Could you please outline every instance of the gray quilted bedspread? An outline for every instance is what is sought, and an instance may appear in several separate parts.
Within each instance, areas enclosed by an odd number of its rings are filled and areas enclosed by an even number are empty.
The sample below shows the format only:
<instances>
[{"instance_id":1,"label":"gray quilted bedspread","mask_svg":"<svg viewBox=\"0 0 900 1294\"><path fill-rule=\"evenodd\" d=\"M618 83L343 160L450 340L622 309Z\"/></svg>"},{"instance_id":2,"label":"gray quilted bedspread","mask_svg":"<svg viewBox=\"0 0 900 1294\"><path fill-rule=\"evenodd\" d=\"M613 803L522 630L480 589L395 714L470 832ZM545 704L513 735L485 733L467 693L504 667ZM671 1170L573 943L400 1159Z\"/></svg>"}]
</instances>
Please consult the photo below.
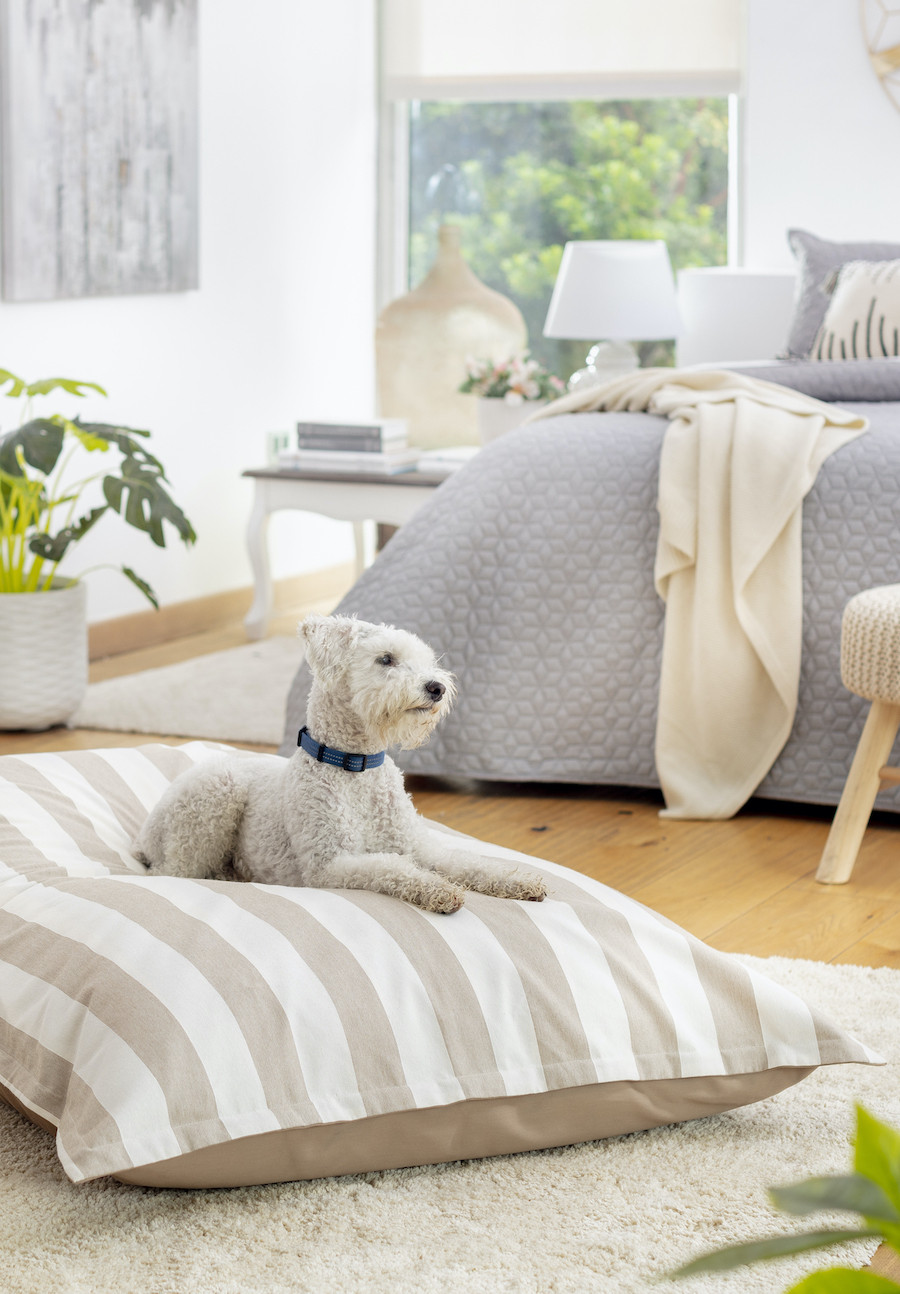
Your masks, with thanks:
<instances>
[{"instance_id":1,"label":"gray quilted bedspread","mask_svg":"<svg viewBox=\"0 0 900 1294\"><path fill-rule=\"evenodd\" d=\"M426 506L391 541L340 604L340 612L411 629L444 654L448 667L459 677L460 699L427 746L397 759L409 772L497 780L585 783L658 787L653 755L664 608L652 584L658 521L655 505L663 419L645 414L584 413L548 419L494 442L440 487ZM831 804L838 800L868 706L841 686L839 667L841 614L848 597L870 586L900 582L900 403L847 404L869 416L871 430L827 459L803 508L804 606L803 654L798 710L790 739L757 793L768 797ZM310 676L303 665L290 692L283 754L292 753L303 720ZM878 804L900 808L900 797L886 793Z\"/></svg>"}]
</instances>

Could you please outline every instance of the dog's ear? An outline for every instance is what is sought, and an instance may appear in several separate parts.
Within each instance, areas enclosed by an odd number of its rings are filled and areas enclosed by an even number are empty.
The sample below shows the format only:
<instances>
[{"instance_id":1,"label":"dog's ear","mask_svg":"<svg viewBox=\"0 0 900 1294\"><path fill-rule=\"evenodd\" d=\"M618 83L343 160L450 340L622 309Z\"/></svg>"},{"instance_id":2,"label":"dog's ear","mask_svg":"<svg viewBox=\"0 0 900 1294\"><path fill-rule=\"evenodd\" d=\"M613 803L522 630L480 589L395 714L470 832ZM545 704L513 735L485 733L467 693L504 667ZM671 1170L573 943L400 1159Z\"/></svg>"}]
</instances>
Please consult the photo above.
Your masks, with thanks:
<instances>
[{"instance_id":1,"label":"dog's ear","mask_svg":"<svg viewBox=\"0 0 900 1294\"><path fill-rule=\"evenodd\" d=\"M353 617L309 615L298 625L298 633L305 645L307 661L313 673L327 684L335 680L346 664L348 656L358 639L363 625Z\"/></svg>"}]
</instances>

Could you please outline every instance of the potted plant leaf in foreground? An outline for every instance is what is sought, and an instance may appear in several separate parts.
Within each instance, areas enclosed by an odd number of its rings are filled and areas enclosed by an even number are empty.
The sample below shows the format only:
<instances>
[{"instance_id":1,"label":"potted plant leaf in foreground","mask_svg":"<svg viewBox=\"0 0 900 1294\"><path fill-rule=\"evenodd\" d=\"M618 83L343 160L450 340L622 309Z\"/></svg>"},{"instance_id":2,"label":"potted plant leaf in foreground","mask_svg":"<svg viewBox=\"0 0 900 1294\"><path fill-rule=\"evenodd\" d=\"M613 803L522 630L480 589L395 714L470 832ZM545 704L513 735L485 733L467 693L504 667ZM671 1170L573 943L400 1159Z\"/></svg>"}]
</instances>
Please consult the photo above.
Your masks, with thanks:
<instances>
[{"instance_id":1,"label":"potted plant leaf in foreground","mask_svg":"<svg viewBox=\"0 0 900 1294\"><path fill-rule=\"evenodd\" d=\"M900 1253L900 1133L877 1120L862 1107L857 1107L854 1172L844 1176L814 1177L787 1187L772 1189L768 1194L776 1207L789 1214L801 1217L823 1209L860 1215L861 1224L845 1230L824 1230L779 1236L711 1252L670 1273L672 1279L727 1270L756 1261L790 1255L856 1239L879 1239L896 1253ZM833 1267L813 1273L791 1287L785 1294L896 1294L900 1283L870 1270Z\"/></svg>"},{"instance_id":2,"label":"potted plant leaf in foreground","mask_svg":"<svg viewBox=\"0 0 900 1294\"><path fill-rule=\"evenodd\" d=\"M87 683L87 632L84 587L77 578L60 576L57 568L66 555L110 510L161 547L166 545L165 523L169 523L186 545L197 539L192 525L164 488L167 479L162 464L145 446L149 431L70 419L60 415L31 417L32 399L58 391L82 398L89 390L107 395L98 384L56 377L30 383L0 368L0 387L8 398L25 399L25 417L16 430L0 435L0 728L40 729L66 720L81 702ZM157 607L152 588L128 566L119 569ZM109 454L117 461L93 464L89 456Z\"/></svg>"}]
</instances>

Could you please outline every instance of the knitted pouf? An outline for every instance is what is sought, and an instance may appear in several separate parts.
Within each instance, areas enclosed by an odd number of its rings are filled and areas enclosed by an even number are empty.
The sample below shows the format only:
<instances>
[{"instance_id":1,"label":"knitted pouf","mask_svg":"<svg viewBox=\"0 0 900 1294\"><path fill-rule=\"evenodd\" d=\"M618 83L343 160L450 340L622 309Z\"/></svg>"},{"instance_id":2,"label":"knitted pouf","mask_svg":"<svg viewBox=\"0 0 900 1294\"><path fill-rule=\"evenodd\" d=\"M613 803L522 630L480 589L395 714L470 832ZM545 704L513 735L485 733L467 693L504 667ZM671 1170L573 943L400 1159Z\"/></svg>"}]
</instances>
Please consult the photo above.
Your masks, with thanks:
<instances>
[{"instance_id":1,"label":"knitted pouf","mask_svg":"<svg viewBox=\"0 0 900 1294\"><path fill-rule=\"evenodd\" d=\"M854 596L846 605L842 622L841 645L841 676L846 689L872 702L817 873L817 880L830 884L846 882L850 878L876 797L883 784L900 782L900 771L886 765L900 727L900 584L873 588Z\"/></svg>"},{"instance_id":2,"label":"knitted pouf","mask_svg":"<svg viewBox=\"0 0 900 1294\"><path fill-rule=\"evenodd\" d=\"M844 686L850 691L869 700L881 700L900 704L900 584L872 588L856 595L846 605L842 622L841 651L841 675Z\"/></svg>"}]
</instances>

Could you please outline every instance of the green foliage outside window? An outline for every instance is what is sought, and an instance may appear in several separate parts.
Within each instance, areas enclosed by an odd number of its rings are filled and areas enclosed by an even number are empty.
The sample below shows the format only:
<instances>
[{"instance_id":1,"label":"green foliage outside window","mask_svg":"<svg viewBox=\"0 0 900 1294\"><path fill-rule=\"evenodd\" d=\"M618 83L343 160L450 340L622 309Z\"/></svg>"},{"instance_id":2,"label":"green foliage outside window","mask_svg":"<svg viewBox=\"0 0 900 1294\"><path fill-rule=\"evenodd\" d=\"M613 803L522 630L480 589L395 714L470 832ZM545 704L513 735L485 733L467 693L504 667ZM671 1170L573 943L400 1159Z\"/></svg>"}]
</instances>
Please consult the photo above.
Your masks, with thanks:
<instances>
[{"instance_id":1,"label":"green foliage outside window","mask_svg":"<svg viewBox=\"0 0 900 1294\"><path fill-rule=\"evenodd\" d=\"M584 361L585 344L543 339L542 329L565 241L589 239L665 239L674 268L727 263L728 100L698 98L592 102L484 103L425 102L412 104L410 130L410 285L419 283L434 259L437 227L445 218L461 225L463 250L474 271L485 283L515 300L527 321L530 349L549 369L566 376ZM671 362L672 346L641 345L643 362Z\"/></svg>"}]
</instances>

